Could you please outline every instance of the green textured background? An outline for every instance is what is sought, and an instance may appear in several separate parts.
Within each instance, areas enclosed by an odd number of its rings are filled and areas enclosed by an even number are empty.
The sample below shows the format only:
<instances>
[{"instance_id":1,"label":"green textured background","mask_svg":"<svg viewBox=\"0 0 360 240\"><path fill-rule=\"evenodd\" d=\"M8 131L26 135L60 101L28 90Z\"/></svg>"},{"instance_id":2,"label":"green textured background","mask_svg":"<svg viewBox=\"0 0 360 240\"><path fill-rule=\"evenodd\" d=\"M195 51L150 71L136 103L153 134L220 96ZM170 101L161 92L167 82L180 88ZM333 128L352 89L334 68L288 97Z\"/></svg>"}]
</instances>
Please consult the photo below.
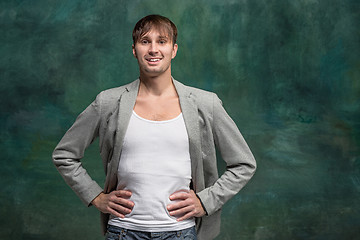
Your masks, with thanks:
<instances>
[{"instance_id":1,"label":"green textured background","mask_svg":"<svg viewBox=\"0 0 360 240\"><path fill-rule=\"evenodd\" d=\"M88 105L101 90L127 83L138 77L137 63L131 52L131 31L137 20L148 14L156 13L168 16L179 28L179 52L173 63L173 76L186 84L217 92L244 135L258 162L258 171L250 183L223 208L221 239L360 239L360 50L360 3L355 0L273 0L184 1L55 0L1 0L0 5L0 40L1 116L0 148L1 154L0 181L0 239L102 239L97 209L85 207L60 177L51 161L51 154L56 144L81 111ZM104 177L96 143L87 152L84 162L90 173L102 186Z\"/></svg>"}]
</instances>

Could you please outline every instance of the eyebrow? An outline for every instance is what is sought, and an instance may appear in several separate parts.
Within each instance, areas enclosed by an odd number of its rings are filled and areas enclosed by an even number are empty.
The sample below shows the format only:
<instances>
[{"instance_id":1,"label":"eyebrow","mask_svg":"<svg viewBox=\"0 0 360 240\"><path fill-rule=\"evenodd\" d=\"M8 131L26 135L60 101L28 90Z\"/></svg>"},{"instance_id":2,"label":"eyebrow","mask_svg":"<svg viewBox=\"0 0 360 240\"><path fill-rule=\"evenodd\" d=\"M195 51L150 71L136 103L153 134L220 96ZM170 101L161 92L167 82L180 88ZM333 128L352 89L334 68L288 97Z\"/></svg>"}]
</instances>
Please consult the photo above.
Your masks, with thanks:
<instances>
[{"instance_id":1,"label":"eyebrow","mask_svg":"<svg viewBox=\"0 0 360 240\"><path fill-rule=\"evenodd\" d=\"M165 40L169 40L169 37L168 36L164 36L160 35L158 38L158 39ZM151 39L146 35L145 35L141 37L140 36L139 41L146 39L146 40Z\"/></svg>"},{"instance_id":2,"label":"eyebrow","mask_svg":"<svg viewBox=\"0 0 360 240\"><path fill-rule=\"evenodd\" d=\"M165 40L169 39L169 37L165 35L161 35L160 34L159 39L167 39ZM145 33L145 35L139 38L139 40L142 39L149 39L149 38Z\"/></svg>"}]
</instances>

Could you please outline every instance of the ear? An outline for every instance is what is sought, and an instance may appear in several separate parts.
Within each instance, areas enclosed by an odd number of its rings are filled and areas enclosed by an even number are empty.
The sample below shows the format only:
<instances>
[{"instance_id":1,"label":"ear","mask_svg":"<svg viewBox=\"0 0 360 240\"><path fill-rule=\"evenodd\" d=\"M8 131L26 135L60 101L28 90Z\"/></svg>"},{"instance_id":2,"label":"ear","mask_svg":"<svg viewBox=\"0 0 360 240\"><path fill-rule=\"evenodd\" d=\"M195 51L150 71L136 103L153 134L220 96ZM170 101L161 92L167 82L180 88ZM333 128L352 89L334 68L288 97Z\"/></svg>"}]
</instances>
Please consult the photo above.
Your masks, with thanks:
<instances>
[{"instance_id":1,"label":"ear","mask_svg":"<svg viewBox=\"0 0 360 240\"><path fill-rule=\"evenodd\" d=\"M177 53L178 47L178 45L176 44L174 44L172 52L172 59L174 59Z\"/></svg>"},{"instance_id":2,"label":"ear","mask_svg":"<svg viewBox=\"0 0 360 240\"><path fill-rule=\"evenodd\" d=\"M132 49L134 57L137 58L136 52L134 44L132 44Z\"/></svg>"}]
</instances>

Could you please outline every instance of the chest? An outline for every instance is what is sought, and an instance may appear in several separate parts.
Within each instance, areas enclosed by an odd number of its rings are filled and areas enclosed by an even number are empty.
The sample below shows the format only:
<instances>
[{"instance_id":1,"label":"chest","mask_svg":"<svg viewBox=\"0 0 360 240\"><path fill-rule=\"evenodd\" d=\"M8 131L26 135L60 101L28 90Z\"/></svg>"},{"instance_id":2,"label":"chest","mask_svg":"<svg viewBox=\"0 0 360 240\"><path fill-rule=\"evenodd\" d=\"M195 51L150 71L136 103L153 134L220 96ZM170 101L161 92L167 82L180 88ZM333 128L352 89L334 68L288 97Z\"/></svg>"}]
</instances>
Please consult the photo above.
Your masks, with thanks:
<instances>
[{"instance_id":1,"label":"chest","mask_svg":"<svg viewBox=\"0 0 360 240\"><path fill-rule=\"evenodd\" d=\"M144 98L138 97L134 107L134 111L140 116L146 119L154 121L160 121L169 120L177 117L181 113L181 109L178 97L158 98Z\"/></svg>"},{"instance_id":2,"label":"chest","mask_svg":"<svg viewBox=\"0 0 360 240\"><path fill-rule=\"evenodd\" d=\"M175 177L180 177L188 176L190 179L190 161L188 136L184 121L181 114L174 119L163 121L154 121L143 119L134 112L133 112L124 138L120 163L121 169L129 173L144 173L149 174L156 173L156 175L167 175ZM184 170L181 166L187 166Z\"/></svg>"}]
</instances>

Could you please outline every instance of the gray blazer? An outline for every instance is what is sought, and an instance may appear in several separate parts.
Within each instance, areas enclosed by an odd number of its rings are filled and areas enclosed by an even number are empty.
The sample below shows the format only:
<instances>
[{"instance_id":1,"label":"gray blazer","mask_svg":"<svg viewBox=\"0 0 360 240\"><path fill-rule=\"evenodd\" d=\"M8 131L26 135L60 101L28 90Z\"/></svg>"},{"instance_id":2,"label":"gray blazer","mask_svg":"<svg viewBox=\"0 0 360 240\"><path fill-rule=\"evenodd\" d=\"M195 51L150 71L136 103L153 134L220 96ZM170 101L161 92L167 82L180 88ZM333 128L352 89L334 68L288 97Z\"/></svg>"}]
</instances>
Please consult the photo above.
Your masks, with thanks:
<instances>
[{"instance_id":1,"label":"gray blazer","mask_svg":"<svg viewBox=\"0 0 360 240\"><path fill-rule=\"evenodd\" d=\"M220 230L220 220L221 208L226 201L239 192L254 174L256 167L255 159L233 120L228 116L216 94L198 89L186 86L173 79L174 84L179 97L182 111L189 139L193 188L200 199L207 213L204 217L196 219L198 239L207 240L215 238ZM117 169L121 153L124 137L137 96L140 79L129 84L101 92L96 98L78 117L72 126L66 133L53 152L53 162L66 182L86 205L91 205L91 201L102 192L108 193L116 189L117 183ZM88 174L81 163L85 150L97 136L99 139L99 148L106 176L104 188L100 187ZM226 170L219 179L216 160L216 148L220 151L221 155L227 166ZM101 213L103 232L105 233L109 215Z\"/></svg>"}]
</instances>

